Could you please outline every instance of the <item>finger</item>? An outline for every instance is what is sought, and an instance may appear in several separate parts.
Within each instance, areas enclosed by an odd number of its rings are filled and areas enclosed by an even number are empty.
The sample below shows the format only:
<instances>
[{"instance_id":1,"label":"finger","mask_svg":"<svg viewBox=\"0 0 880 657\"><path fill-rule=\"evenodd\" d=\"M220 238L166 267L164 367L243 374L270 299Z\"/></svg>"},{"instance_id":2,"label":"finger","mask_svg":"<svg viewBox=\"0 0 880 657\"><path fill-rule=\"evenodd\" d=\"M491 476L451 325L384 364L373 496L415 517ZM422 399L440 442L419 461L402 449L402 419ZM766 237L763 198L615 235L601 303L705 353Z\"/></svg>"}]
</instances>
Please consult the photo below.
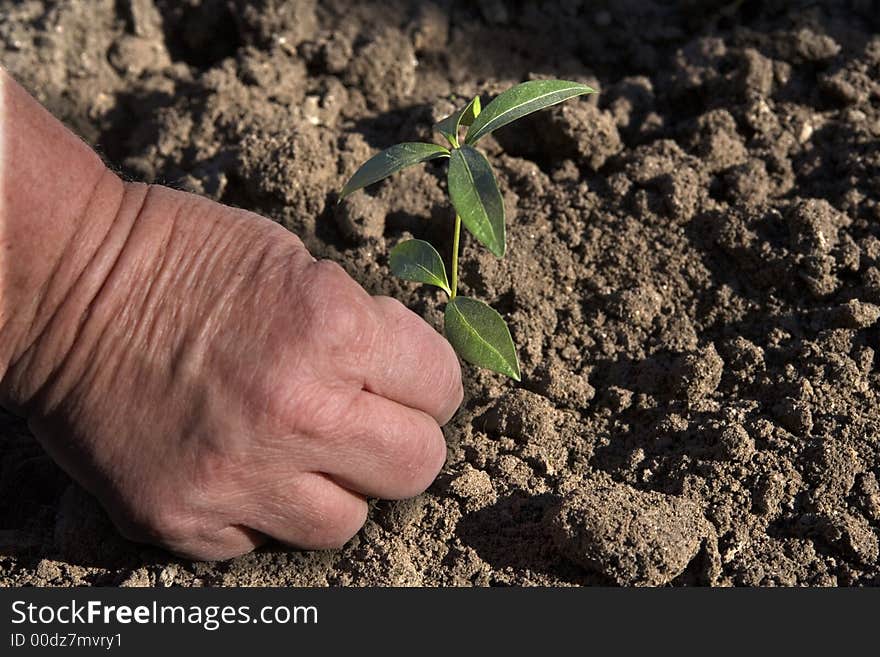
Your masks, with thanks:
<instances>
[{"instance_id":1,"label":"finger","mask_svg":"<svg viewBox=\"0 0 880 657\"><path fill-rule=\"evenodd\" d=\"M171 549L175 554L190 559L204 561L215 561L231 559L253 551L267 541L267 537L246 527L236 525L227 527L221 530L206 540L175 546Z\"/></svg>"},{"instance_id":2,"label":"finger","mask_svg":"<svg viewBox=\"0 0 880 657\"><path fill-rule=\"evenodd\" d=\"M287 544L304 549L325 549L341 547L360 530L367 518L367 504L363 497L340 486L324 474L311 472L298 474L294 480L277 485L274 490L260 497L249 511L248 525L254 530Z\"/></svg>"},{"instance_id":3,"label":"finger","mask_svg":"<svg viewBox=\"0 0 880 657\"><path fill-rule=\"evenodd\" d=\"M365 373L365 388L371 392L429 414L442 425L450 420L463 399L460 362L450 344L428 324L396 300L388 297L376 297L374 301L379 310L381 331L387 337L379 346Z\"/></svg>"},{"instance_id":4,"label":"finger","mask_svg":"<svg viewBox=\"0 0 880 657\"><path fill-rule=\"evenodd\" d=\"M339 422L328 428L333 434L315 437L325 448L316 458L316 468L326 473L342 486L371 497L387 499L403 499L417 495L429 487L446 462L447 448L442 431L436 421L424 412L407 407L367 391L360 391L352 398Z\"/></svg>"},{"instance_id":5,"label":"finger","mask_svg":"<svg viewBox=\"0 0 880 657\"><path fill-rule=\"evenodd\" d=\"M158 545L179 556L198 561L214 561L232 558L248 553L266 542L267 537L245 526L235 525L216 527L204 526L192 532L170 531L162 531L156 532L141 523L136 522L127 514L120 515L115 509L109 508L108 511L116 527L125 538L134 542Z\"/></svg>"}]
</instances>

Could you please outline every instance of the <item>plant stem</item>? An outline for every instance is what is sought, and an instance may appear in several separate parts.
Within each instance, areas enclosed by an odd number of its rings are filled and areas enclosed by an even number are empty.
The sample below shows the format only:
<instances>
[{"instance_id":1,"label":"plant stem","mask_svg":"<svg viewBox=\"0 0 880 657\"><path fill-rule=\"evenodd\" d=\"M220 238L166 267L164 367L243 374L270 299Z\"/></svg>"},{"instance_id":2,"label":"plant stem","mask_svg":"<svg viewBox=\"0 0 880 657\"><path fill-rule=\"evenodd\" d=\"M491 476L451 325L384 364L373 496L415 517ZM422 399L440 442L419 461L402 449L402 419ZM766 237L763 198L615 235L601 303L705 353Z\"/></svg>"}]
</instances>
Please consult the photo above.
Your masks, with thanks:
<instances>
[{"instance_id":1,"label":"plant stem","mask_svg":"<svg viewBox=\"0 0 880 657\"><path fill-rule=\"evenodd\" d=\"M458 259L461 222L460 216L456 213L455 219L451 265L451 299L455 298L457 294L458 276Z\"/></svg>"}]
</instances>

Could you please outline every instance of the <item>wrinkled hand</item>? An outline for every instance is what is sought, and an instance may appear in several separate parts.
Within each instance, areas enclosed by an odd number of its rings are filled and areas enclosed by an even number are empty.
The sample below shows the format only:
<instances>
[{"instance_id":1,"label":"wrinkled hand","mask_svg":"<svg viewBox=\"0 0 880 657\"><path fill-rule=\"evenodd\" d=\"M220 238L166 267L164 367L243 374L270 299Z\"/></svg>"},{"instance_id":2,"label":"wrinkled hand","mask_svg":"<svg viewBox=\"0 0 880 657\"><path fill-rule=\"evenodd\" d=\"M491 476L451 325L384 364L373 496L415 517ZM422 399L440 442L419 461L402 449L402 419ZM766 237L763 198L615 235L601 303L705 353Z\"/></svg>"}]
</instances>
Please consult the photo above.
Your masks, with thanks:
<instances>
[{"instance_id":1,"label":"wrinkled hand","mask_svg":"<svg viewBox=\"0 0 880 657\"><path fill-rule=\"evenodd\" d=\"M418 494L430 484L444 463L446 448L440 426L449 420L463 397L458 360L448 343L422 320L391 298L371 297L335 264L314 260L295 236L266 219L170 189L127 184L112 228L92 263L68 295L73 304L95 270L107 272L83 315L59 313L15 369L16 387L35 434L55 459L101 500L124 535L135 540L154 543L191 558L218 559L245 553L269 537L307 549L340 546L360 529L368 513L364 497L403 498Z\"/></svg>"}]
</instances>

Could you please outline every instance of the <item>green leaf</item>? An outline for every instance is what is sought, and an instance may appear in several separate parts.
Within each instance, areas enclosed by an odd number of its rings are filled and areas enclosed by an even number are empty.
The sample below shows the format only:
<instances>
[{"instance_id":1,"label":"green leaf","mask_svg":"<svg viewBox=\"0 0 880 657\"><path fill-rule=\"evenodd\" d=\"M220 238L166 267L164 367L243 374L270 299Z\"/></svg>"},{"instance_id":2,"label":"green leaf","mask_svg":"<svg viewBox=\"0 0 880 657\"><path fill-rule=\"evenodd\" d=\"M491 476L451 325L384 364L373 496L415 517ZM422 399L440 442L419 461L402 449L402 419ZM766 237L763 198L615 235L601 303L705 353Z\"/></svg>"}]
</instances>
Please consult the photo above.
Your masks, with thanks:
<instances>
[{"instance_id":1,"label":"green leaf","mask_svg":"<svg viewBox=\"0 0 880 657\"><path fill-rule=\"evenodd\" d=\"M393 248L390 253L390 266L393 273L403 279L437 286L445 291L451 296L451 292L442 258L432 245L425 241L415 239L400 243Z\"/></svg>"},{"instance_id":2,"label":"green leaf","mask_svg":"<svg viewBox=\"0 0 880 657\"><path fill-rule=\"evenodd\" d=\"M467 127L471 125L481 112L481 102L479 96L475 96L462 112L460 121L460 125Z\"/></svg>"},{"instance_id":3,"label":"green leaf","mask_svg":"<svg viewBox=\"0 0 880 657\"><path fill-rule=\"evenodd\" d=\"M517 381L521 378L518 359L509 329L500 314L483 302L463 296L458 296L447 304L445 312L445 331L448 339L456 351L465 361L503 374Z\"/></svg>"},{"instance_id":4,"label":"green leaf","mask_svg":"<svg viewBox=\"0 0 880 657\"><path fill-rule=\"evenodd\" d=\"M454 147L458 147L458 135L460 126L470 126L481 111L480 101L479 97L474 97L465 107L455 112L442 120L435 125L435 129L441 133Z\"/></svg>"},{"instance_id":5,"label":"green leaf","mask_svg":"<svg viewBox=\"0 0 880 657\"><path fill-rule=\"evenodd\" d=\"M472 144L482 137L503 126L524 116L583 94L597 93L591 87L575 82L559 80L534 80L517 85L501 93L486 106L470 127L465 139L465 144Z\"/></svg>"},{"instance_id":6,"label":"green leaf","mask_svg":"<svg viewBox=\"0 0 880 657\"><path fill-rule=\"evenodd\" d=\"M353 192L366 186L379 181L404 168L432 159L449 156L449 150L436 144L413 142L399 143L387 149L374 156L361 166L347 182L340 193L340 201Z\"/></svg>"},{"instance_id":7,"label":"green leaf","mask_svg":"<svg viewBox=\"0 0 880 657\"><path fill-rule=\"evenodd\" d=\"M497 257L503 257L506 248L505 227L505 214L502 196L498 188L493 171L487 159L478 151L469 145L465 145L452 151L448 175L448 186L450 197L455 208L466 228Z\"/></svg>"}]
</instances>

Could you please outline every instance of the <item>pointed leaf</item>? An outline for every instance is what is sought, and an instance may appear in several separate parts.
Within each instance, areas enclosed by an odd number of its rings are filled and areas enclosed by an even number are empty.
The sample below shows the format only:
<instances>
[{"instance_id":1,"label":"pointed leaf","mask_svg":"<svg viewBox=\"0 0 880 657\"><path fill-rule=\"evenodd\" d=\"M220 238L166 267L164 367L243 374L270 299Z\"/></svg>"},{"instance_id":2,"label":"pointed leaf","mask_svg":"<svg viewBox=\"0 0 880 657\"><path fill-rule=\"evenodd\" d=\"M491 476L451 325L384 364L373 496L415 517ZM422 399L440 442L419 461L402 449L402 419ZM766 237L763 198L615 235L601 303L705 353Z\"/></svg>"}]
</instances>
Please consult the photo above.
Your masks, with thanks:
<instances>
[{"instance_id":1,"label":"pointed leaf","mask_svg":"<svg viewBox=\"0 0 880 657\"><path fill-rule=\"evenodd\" d=\"M456 211L467 229L497 257L503 257L506 248L505 227L505 214L503 200L488 160L478 150L466 145L452 151L448 175L448 186L451 199Z\"/></svg>"},{"instance_id":2,"label":"pointed leaf","mask_svg":"<svg viewBox=\"0 0 880 657\"><path fill-rule=\"evenodd\" d=\"M432 245L425 241L414 239L397 244L390 252L390 266L393 273L397 276L404 279L436 286L444 290L451 296L451 292L442 258Z\"/></svg>"},{"instance_id":3,"label":"pointed leaf","mask_svg":"<svg viewBox=\"0 0 880 657\"><path fill-rule=\"evenodd\" d=\"M465 107L457 111L435 124L435 129L441 133L453 146L458 147L458 138L459 128L461 125L470 126L481 111L479 96L472 99Z\"/></svg>"},{"instance_id":4,"label":"pointed leaf","mask_svg":"<svg viewBox=\"0 0 880 657\"><path fill-rule=\"evenodd\" d=\"M404 168L432 159L449 156L449 150L436 144L413 142L408 142L395 145L375 155L360 167L345 185L340 194L340 201L352 192L379 181Z\"/></svg>"},{"instance_id":5,"label":"pointed leaf","mask_svg":"<svg viewBox=\"0 0 880 657\"><path fill-rule=\"evenodd\" d=\"M465 144L472 144L482 137L503 126L524 116L564 101L579 95L597 93L591 87L575 82L559 80L534 80L517 85L501 93L486 106L470 127L465 139Z\"/></svg>"},{"instance_id":6,"label":"pointed leaf","mask_svg":"<svg viewBox=\"0 0 880 657\"><path fill-rule=\"evenodd\" d=\"M467 127L471 125L481 112L481 101L479 96L475 96L469 104L465 108L462 113L460 121L460 125Z\"/></svg>"},{"instance_id":7,"label":"pointed leaf","mask_svg":"<svg viewBox=\"0 0 880 657\"><path fill-rule=\"evenodd\" d=\"M498 372L520 382L520 369L516 352L509 329L500 314L483 302L463 296L458 296L447 304L445 312L445 331L448 339L458 354L467 362Z\"/></svg>"}]
</instances>

